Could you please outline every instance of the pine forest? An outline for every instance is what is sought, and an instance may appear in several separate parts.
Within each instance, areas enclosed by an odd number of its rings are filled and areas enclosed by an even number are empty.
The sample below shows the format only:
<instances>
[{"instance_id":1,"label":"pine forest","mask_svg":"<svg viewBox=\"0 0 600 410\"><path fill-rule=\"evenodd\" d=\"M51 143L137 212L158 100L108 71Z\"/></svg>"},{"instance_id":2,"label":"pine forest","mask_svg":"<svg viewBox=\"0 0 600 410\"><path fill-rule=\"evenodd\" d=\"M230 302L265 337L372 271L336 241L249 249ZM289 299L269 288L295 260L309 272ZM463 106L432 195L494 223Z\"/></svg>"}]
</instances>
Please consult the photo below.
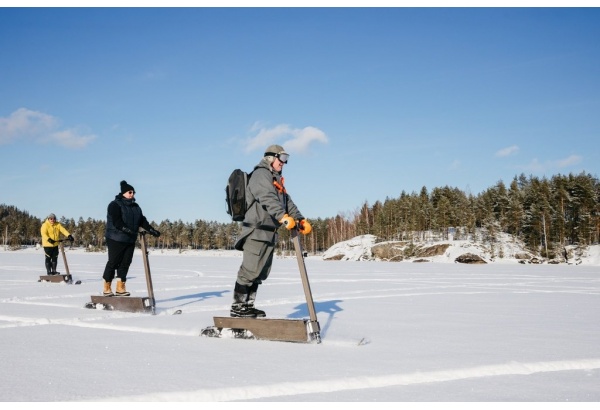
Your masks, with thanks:
<instances>
[{"instance_id":1,"label":"pine forest","mask_svg":"<svg viewBox=\"0 0 600 410\"><path fill-rule=\"evenodd\" d=\"M307 216L313 227L312 235L302 236L304 250L313 253L323 252L336 243L364 234L374 234L379 242L386 241L448 240L451 234L453 239L471 239L479 228L484 228L489 236L502 232L512 235L525 243L529 250L544 257L551 258L567 245L591 245L600 242L600 183L597 177L584 173L574 175L557 175L550 178L520 175L514 177L509 186L501 181L476 196L448 186L434 188L430 191L424 186L420 192L407 193L403 190L398 197L377 201L372 205L365 203L349 214L322 219L317 216ZM158 238L149 237L149 246L157 248L180 249L232 249L242 225L236 222L223 223L198 220L192 222L172 221L150 222L162 235ZM40 230L43 220L13 206L0 204L0 237L4 246L13 249L41 244ZM78 221L59 217L61 223L76 239L70 246L84 247L90 251L105 251L104 235L105 221L80 217ZM293 248L287 231L280 229L278 252L287 252Z\"/></svg>"}]
</instances>

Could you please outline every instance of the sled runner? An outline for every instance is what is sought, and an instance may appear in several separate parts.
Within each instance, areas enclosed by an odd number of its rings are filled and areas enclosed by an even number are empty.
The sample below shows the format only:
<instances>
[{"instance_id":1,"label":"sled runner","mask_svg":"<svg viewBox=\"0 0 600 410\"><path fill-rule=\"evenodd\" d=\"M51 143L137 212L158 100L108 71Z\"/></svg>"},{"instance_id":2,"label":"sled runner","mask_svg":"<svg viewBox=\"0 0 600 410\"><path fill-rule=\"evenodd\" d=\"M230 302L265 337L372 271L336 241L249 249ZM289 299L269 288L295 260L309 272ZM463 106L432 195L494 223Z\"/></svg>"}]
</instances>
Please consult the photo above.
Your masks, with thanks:
<instances>
[{"instance_id":1,"label":"sled runner","mask_svg":"<svg viewBox=\"0 0 600 410\"><path fill-rule=\"evenodd\" d=\"M210 326L201 330L201 336L212 337L224 337L225 332L235 338L254 339L295 342L312 342L321 343L320 328L317 318L307 273L304 261L304 255L298 235L298 230L295 228L291 230L291 235L295 249L308 308L310 319L282 319L260 318L214 317L214 326Z\"/></svg>"},{"instance_id":2,"label":"sled runner","mask_svg":"<svg viewBox=\"0 0 600 410\"><path fill-rule=\"evenodd\" d=\"M100 307L106 310L115 310L129 312L149 312L156 315L154 294L148 257L147 244L145 236L147 232L140 227L140 241L147 285L148 293L149 297L115 296L91 296L91 301L84 306L91 309ZM181 313L181 310L174 313L177 314Z\"/></svg>"}]
</instances>

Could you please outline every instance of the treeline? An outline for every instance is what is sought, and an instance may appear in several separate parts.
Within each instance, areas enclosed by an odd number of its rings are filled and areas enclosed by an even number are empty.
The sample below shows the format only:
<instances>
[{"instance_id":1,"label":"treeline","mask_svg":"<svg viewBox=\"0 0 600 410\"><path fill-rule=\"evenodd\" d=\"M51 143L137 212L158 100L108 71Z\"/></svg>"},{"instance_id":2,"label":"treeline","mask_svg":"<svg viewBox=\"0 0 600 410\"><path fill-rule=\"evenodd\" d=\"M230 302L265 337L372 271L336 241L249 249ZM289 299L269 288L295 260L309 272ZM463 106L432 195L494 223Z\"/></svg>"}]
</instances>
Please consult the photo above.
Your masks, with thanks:
<instances>
[{"instance_id":1,"label":"treeline","mask_svg":"<svg viewBox=\"0 0 600 410\"><path fill-rule=\"evenodd\" d=\"M336 243L364 234L373 234L381 241L398 240L424 240L426 233L445 240L451 233L454 239L472 238L478 228L483 228L493 237L495 233L504 232L522 240L531 251L547 255L560 251L566 245L573 244L590 245L600 241L600 183L597 177L584 173L576 175L556 175L549 179L522 175L514 178L508 187L501 181L476 196L448 186L434 189L430 192L424 186L419 193L402 191L399 197L375 202L372 206L366 203L349 215L338 215L332 218L309 218L313 227L312 235L302 236L304 250L315 253L324 251ZM231 249L241 231L240 223L221 223L198 220L192 223L166 220L159 223L150 223L162 233L159 238L149 238L149 245L157 248L180 249ZM41 243L40 228L43 221L9 205L0 205L0 230L4 245L16 247ZM60 222L75 236L75 246L82 246L92 250L101 250L105 246L104 237L105 220L60 218ZM279 236L279 251L292 250L289 233L282 229Z\"/></svg>"},{"instance_id":2,"label":"treeline","mask_svg":"<svg viewBox=\"0 0 600 410\"><path fill-rule=\"evenodd\" d=\"M600 184L598 178L584 173L577 175L558 175L548 179L522 175L514 178L508 187L501 181L476 196L466 194L458 189L449 187L435 188L430 194L425 187L418 193L409 194L402 192L399 198L377 202L370 208L366 203L353 219L349 228L344 221L336 219L336 223L329 228L341 238L347 235L344 229L356 229L349 235L371 233L384 240L415 240L432 231L437 237L446 238L451 231L455 239L474 237L476 229L484 228L493 239L495 233L504 232L522 240L531 251L540 252L543 256L560 251L566 245L574 244L587 245L598 243L600 236Z\"/></svg>"}]
</instances>

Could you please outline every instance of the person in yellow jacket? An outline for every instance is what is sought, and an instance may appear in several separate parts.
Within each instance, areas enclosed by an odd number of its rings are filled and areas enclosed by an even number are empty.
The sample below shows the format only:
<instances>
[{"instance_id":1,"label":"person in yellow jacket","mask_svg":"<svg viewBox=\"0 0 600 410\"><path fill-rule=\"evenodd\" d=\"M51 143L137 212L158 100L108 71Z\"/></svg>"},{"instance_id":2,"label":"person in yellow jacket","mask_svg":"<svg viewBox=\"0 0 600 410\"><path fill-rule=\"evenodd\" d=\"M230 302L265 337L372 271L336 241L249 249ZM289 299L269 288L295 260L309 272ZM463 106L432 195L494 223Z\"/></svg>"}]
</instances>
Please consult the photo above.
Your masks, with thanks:
<instances>
[{"instance_id":1,"label":"person in yellow jacket","mask_svg":"<svg viewBox=\"0 0 600 410\"><path fill-rule=\"evenodd\" d=\"M48 275L55 275L59 273L56 270L59 251L58 247L60 238L60 234L64 235L68 240L73 241L74 239L70 233L56 220L55 214L51 213L41 227L42 244L45 255L45 265Z\"/></svg>"}]
</instances>

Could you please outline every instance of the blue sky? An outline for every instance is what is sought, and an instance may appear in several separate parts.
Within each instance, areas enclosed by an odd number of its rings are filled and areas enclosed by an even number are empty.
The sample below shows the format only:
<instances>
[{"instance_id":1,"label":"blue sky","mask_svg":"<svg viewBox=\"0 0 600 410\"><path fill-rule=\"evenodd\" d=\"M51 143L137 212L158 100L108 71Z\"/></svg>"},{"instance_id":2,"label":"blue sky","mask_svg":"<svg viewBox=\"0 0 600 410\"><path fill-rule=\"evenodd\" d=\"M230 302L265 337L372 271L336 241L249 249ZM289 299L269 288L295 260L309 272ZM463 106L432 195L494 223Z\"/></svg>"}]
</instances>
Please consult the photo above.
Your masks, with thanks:
<instances>
[{"instance_id":1,"label":"blue sky","mask_svg":"<svg viewBox=\"0 0 600 410\"><path fill-rule=\"evenodd\" d=\"M600 9L566 8L430 8L52 8L0 8L0 201L41 218L54 211L59 217L105 219L107 205L119 191L119 181L125 179L136 188L138 201L149 220L227 221L223 189L233 168L252 169L270 143L282 144L292 156L283 170L288 191L307 218L350 216L363 205L427 188L451 186L476 195L501 180L508 185L517 174L544 176L585 172L598 176L600 157Z\"/></svg>"}]
</instances>

